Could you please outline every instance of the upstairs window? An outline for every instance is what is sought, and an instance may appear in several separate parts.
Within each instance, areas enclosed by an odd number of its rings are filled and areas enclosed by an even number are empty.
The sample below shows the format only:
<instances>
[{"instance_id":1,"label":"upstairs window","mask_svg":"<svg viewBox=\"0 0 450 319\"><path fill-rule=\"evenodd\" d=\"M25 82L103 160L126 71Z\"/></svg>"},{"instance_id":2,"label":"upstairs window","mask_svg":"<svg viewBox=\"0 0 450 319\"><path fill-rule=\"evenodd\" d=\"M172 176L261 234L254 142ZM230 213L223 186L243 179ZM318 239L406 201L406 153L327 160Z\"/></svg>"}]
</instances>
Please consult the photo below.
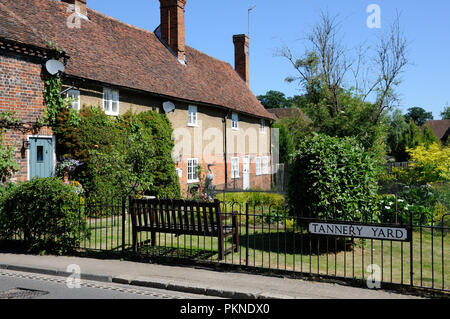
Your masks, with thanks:
<instances>
[{"instance_id":1,"label":"upstairs window","mask_svg":"<svg viewBox=\"0 0 450 319\"><path fill-rule=\"evenodd\" d=\"M74 110L79 111L80 109L80 91L78 90L72 90L74 89L67 91L66 97L71 99L72 101L71 105L69 106Z\"/></svg>"},{"instance_id":2,"label":"upstairs window","mask_svg":"<svg viewBox=\"0 0 450 319\"><path fill-rule=\"evenodd\" d=\"M107 115L111 115L115 116L119 115L119 92L120 91L107 88L104 88L103 93L103 104L104 110Z\"/></svg>"},{"instance_id":3,"label":"upstairs window","mask_svg":"<svg viewBox=\"0 0 450 319\"><path fill-rule=\"evenodd\" d=\"M238 130L239 128L239 119L238 114L234 113L232 115L232 129L234 130Z\"/></svg>"},{"instance_id":4,"label":"upstairs window","mask_svg":"<svg viewBox=\"0 0 450 319\"><path fill-rule=\"evenodd\" d=\"M261 120L260 129L260 133L263 134L265 133L265 120Z\"/></svg>"},{"instance_id":5,"label":"upstairs window","mask_svg":"<svg viewBox=\"0 0 450 319\"><path fill-rule=\"evenodd\" d=\"M189 106L188 111L188 126L196 126L198 125L197 108L196 106Z\"/></svg>"}]
</instances>

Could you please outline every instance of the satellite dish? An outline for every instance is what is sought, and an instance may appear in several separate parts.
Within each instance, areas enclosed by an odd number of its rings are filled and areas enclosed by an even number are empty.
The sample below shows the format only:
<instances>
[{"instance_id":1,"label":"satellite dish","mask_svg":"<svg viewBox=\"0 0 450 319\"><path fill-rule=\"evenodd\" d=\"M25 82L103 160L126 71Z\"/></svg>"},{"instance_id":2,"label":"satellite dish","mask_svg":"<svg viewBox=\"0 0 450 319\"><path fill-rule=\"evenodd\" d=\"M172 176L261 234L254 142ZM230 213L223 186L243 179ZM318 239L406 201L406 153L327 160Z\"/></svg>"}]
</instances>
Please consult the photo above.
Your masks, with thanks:
<instances>
[{"instance_id":1,"label":"satellite dish","mask_svg":"<svg viewBox=\"0 0 450 319\"><path fill-rule=\"evenodd\" d=\"M169 113L174 111L175 110L175 106L172 102L168 101L169 102L164 102L163 104L163 108L165 112L165 113Z\"/></svg>"},{"instance_id":2,"label":"satellite dish","mask_svg":"<svg viewBox=\"0 0 450 319\"><path fill-rule=\"evenodd\" d=\"M59 61L55 60L48 60L45 65L47 72L51 75L56 75L64 72L65 68L63 63Z\"/></svg>"}]
</instances>

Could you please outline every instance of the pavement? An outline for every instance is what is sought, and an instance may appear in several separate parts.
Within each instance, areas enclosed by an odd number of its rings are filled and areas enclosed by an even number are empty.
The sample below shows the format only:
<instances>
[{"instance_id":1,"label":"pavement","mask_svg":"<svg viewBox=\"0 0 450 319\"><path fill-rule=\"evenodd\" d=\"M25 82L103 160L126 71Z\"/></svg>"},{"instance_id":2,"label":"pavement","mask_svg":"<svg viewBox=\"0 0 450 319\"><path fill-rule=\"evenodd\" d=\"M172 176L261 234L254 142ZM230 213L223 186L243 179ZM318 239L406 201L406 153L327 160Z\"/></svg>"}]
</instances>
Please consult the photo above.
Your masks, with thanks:
<instances>
[{"instance_id":1,"label":"pavement","mask_svg":"<svg viewBox=\"0 0 450 319\"><path fill-rule=\"evenodd\" d=\"M171 266L115 260L109 260L73 257L41 256L0 253L0 271L7 270L66 277L73 275L74 269L79 269L81 274L81 280L88 280L100 282L110 282L120 284L160 289L207 296L238 299L420 299L416 296L406 295L393 292L352 287L329 283L309 281L297 279L283 278L235 272L222 272L211 270L188 267Z\"/></svg>"}]
</instances>

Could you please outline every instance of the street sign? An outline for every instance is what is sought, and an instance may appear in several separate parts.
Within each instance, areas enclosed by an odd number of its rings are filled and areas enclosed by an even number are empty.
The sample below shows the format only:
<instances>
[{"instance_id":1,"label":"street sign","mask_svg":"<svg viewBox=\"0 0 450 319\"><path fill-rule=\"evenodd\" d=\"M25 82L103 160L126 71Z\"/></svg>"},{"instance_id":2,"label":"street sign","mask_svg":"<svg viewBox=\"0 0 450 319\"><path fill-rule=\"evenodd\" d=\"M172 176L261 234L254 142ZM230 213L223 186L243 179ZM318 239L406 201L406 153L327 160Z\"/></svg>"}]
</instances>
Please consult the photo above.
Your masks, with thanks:
<instances>
[{"instance_id":1,"label":"street sign","mask_svg":"<svg viewBox=\"0 0 450 319\"><path fill-rule=\"evenodd\" d=\"M309 224L309 232L313 234L329 236L349 237L384 240L401 241L409 241L410 238L408 229L404 227L394 227L383 225L379 225L371 224L373 225L357 224L352 223L346 224L320 223L313 222Z\"/></svg>"}]
</instances>

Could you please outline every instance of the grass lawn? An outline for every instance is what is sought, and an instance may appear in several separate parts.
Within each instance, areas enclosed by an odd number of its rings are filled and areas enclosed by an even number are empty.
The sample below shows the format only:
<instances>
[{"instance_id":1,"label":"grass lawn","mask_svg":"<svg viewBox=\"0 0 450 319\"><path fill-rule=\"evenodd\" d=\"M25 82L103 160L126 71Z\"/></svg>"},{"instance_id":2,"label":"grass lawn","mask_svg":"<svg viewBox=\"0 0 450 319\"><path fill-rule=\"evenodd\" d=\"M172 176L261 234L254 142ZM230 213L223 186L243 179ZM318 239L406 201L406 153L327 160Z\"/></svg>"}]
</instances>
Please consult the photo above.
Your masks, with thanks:
<instances>
[{"instance_id":1,"label":"grass lawn","mask_svg":"<svg viewBox=\"0 0 450 319\"><path fill-rule=\"evenodd\" d=\"M410 284L410 243L373 240L365 240L355 239L354 248L345 250L343 241L332 238L323 238L319 241L306 233L280 224L262 227L262 224L251 224L247 236L244 225L240 225L240 252L227 254L224 263L246 265L247 246L248 248L248 265L266 268L361 279L366 279L370 275L366 268L371 264L379 265L379 275L383 282ZM450 257L449 252L450 244L449 235L434 228L433 235L430 229L415 229L413 237L413 277L414 285L442 289L450 289ZM182 235L177 237L173 234L157 234L157 247L146 246L142 250L143 254L191 258L217 262L217 238ZM91 230L91 239L81 244L82 248L99 250L120 251L122 247L122 228L120 216L98 220L89 220L88 225ZM131 248L131 222L128 217L125 230L125 246ZM150 234L141 234L140 240L150 239ZM230 238L225 248L230 247Z\"/></svg>"}]
</instances>

